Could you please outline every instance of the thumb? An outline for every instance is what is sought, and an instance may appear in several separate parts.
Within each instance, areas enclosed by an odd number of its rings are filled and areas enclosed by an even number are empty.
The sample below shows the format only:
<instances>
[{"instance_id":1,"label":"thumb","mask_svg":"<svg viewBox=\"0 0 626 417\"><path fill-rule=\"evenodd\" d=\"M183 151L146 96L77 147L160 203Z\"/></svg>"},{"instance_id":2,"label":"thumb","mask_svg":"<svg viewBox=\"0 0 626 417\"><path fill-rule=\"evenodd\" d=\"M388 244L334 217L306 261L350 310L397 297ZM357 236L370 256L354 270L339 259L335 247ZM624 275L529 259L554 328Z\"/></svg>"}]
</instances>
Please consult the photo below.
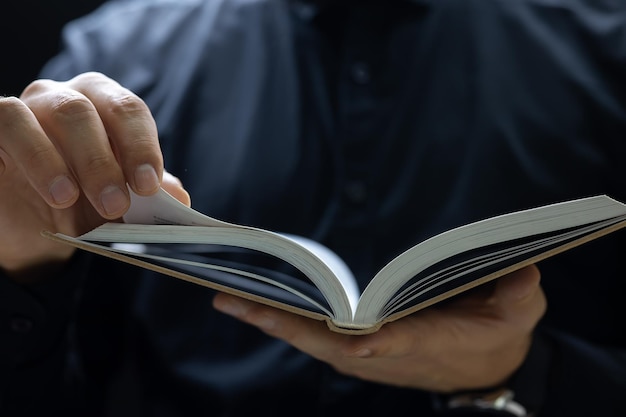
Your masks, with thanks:
<instances>
[{"instance_id":1,"label":"thumb","mask_svg":"<svg viewBox=\"0 0 626 417\"><path fill-rule=\"evenodd\" d=\"M165 170L163 174L162 188L178 200L184 204L189 207L191 204L191 200L190 196L184 188L180 179Z\"/></svg>"},{"instance_id":2,"label":"thumb","mask_svg":"<svg viewBox=\"0 0 626 417\"><path fill-rule=\"evenodd\" d=\"M492 296L492 302L499 308L503 315L515 321L520 321L525 322L530 326L534 326L544 313L546 308L546 302L545 297L540 285L540 280L541 276L538 268L534 265L530 265L509 274L498 279L496 283L495 290Z\"/></svg>"},{"instance_id":3,"label":"thumb","mask_svg":"<svg viewBox=\"0 0 626 417\"><path fill-rule=\"evenodd\" d=\"M512 303L519 303L532 296L535 292L539 290L540 278L540 273L536 265L531 265L515 271L504 276L497 280L494 296L502 302Z\"/></svg>"}]
</instances>

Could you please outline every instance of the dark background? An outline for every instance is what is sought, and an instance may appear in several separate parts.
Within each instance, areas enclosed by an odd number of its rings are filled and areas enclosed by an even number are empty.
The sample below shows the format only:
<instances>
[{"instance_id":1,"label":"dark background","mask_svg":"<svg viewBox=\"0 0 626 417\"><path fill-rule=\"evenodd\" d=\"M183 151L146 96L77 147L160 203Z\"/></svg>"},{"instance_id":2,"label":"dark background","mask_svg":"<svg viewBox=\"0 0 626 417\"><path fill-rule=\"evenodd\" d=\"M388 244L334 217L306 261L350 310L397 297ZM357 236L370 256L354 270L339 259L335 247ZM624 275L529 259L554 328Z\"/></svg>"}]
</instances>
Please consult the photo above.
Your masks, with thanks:
<instances>
[{"instance_id":1,"label":"dark background","mask_svg":"<svg viewBox=\"0 0 626 417\"><path fill-rule=\"evenodd\" d=\"M18 96L30 81L34 80L43 64L58 52L61 30L64 24L97 8L105 0L14 0L12 1L3 1L0 7L0 95L8 96L13 95Z\"/></svg>"}]
</instances>

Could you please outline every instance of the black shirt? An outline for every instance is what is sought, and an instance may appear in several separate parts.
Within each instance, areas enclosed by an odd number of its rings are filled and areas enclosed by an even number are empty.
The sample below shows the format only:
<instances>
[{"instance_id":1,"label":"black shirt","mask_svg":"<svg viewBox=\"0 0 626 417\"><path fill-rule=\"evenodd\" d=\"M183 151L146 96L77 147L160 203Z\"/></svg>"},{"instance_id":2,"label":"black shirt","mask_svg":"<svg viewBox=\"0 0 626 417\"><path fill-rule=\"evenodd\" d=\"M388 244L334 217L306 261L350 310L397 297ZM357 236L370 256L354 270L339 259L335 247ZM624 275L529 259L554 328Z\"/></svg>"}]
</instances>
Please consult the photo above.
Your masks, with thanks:
<instances>
[{"instance_id":1,"label":"black shirt","mask_svg":"<svg viewBox=\"0 0 626 417\"><path fill-rule=\"evenodd\" d=\"M43 76L62 80L84 71L102 71L139 94L149 105L157 121L167 169L180 177L192 196L193 207L216 218L314 237L334 249L349 263L363 286L379 267L410 244L448 228L496 214L555 201L601 193L626 201L622 164L626 133L626 9L616 2L583 0L295 2L271 0L165 0L116 2L66 28L67 50L44 69ZM430 393L375 384L339 375L328 366L211 309L212 291L78 253L66 272L45 287L20 289L1 279L0 316L2 323L2 408L50 410L84 402L92 415L109 398L129 400L146 415L318 415L387 415L406 408L421 416L434 415ZM626 271L620 257L626 235L616 234L539 264L549 306L528 359L511 383L531 408L540 407L543 416L626 415L626 327L621 324ZM133 384L108 391L120 365Z\"/></svg>"}]
</instances>

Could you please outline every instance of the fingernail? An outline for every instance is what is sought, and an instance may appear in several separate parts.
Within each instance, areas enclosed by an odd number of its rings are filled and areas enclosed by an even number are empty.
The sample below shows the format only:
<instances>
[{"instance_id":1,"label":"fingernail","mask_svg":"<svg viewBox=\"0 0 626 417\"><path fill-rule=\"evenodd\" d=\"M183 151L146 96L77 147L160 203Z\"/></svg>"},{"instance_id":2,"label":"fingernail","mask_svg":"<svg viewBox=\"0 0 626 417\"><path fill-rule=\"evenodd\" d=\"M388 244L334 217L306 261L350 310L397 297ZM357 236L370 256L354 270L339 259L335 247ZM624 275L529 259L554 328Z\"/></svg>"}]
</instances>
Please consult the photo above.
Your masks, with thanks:
<instances>
[{"instance_id":1,"label":"fingernail","mask_svg":"<svg viewBox=\"0 0 626 417\"><path fill-rule=\"evenodd\" d=\"M136 168L134 176L135 181L135 185L138 191L143 192L149 192L154 190L159 187L159 179L155 169L149 164L142 164Z\"/></svg>"},{"instance_id":2,"label":"fingernail","mask_svg":"<svg viewBox=\"0 0 626 417\"><path fill-rule=\"evenodd\" d=\"M49 192L53 199L56 204L62 205L75 198L77 191L77 189L73 182L66 176L60 176L55 178L52 182L49 187Z\"/></svg>"},{"instance_id":3,"label":"fingernail","mask_svg":"<svg viewBox=\"0 0 626 417\"><path fill-rule=\"evenodd\" d=\"M100 200L105 211L107 215L112 216L119 214L127 207L128 203L128 198L124 192L117 186L112 185L105 188L102 192L100 196Z\"/></svg>"}]
</instances>

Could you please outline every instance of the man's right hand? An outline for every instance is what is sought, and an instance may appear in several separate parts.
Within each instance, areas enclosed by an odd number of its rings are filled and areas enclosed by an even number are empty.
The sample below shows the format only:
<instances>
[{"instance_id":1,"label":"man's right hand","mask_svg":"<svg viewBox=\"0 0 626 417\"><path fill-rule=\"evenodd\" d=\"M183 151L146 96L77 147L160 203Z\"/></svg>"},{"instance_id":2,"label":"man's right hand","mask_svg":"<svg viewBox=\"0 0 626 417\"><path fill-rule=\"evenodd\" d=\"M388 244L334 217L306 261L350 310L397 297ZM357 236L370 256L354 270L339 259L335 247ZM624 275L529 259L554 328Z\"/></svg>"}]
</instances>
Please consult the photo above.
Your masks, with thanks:
<instances>
[{"instance_id":1,"label":"man's right hand","mask_svg":"<svg viewBox=\"0 0 626 417\"><path fill-rule=\"evenodd\" d=\"M139 195L150 195L157 191L163 177L163 161L158 140L156 125L148 108L141 99L114 81L98 73L85 73L65 82L46 80L35 81L25 89L19 99L14 97L0 98L0 237L0 269L16 279L46 265L65 262L72 254L72 249L40 237L41 229L73 235L81 234L107 221L120 218L129 207L128 183Z\"/></svg>"}]
</instances>

